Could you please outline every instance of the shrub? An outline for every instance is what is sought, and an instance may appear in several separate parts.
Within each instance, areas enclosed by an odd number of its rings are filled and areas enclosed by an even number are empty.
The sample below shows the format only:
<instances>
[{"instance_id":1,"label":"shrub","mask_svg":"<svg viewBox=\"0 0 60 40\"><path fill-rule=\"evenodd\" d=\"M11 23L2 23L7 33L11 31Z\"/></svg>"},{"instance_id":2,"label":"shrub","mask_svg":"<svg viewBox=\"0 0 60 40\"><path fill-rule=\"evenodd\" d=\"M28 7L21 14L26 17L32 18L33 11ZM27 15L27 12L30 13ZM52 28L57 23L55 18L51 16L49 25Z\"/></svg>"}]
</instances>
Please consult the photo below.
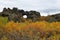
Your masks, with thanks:
<instances>
[{"instance_id":1,"label":"shrub","mask_svg":"<svg viewBox=\"0 0 60 40\"><path fill-rule=\"evenodd\" d=\"M21 22L21 23L18 23L18 22L15 23L15 22L12 21L6 24L5 31L7 36L8 35L7 37L11 39L15 39L15 40L60 40L60 25L59 26L60 22L52 22L52 23L48 23L48 22L42 21L42 22L32 22L30 23L30 22L24 22L24 23ZM13 38L11 38L12 36ZM9 34L9 35L8 34ZM10 37L9 37L10 36Z\"/></svg>"}]
</instances>

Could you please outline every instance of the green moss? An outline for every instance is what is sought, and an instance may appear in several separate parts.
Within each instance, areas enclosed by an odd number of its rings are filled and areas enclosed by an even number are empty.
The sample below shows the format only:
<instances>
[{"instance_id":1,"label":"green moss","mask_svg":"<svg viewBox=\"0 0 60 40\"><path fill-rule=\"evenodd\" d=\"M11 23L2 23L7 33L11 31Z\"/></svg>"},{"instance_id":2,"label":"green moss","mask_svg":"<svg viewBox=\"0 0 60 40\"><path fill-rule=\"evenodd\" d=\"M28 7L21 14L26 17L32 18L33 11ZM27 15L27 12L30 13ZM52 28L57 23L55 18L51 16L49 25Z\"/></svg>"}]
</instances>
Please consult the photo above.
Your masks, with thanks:
<instances>
[{"instance_id":1,"label":"green moss","mask_svg":"<svg viewBox=\"0 0 60 40\"><path fill-rule=\"evenodd\" d=\"M6 17L1 17L0 15L0 27L3 23L4 26L8 21L8 18Z\"/></svg>"}]
</instances>

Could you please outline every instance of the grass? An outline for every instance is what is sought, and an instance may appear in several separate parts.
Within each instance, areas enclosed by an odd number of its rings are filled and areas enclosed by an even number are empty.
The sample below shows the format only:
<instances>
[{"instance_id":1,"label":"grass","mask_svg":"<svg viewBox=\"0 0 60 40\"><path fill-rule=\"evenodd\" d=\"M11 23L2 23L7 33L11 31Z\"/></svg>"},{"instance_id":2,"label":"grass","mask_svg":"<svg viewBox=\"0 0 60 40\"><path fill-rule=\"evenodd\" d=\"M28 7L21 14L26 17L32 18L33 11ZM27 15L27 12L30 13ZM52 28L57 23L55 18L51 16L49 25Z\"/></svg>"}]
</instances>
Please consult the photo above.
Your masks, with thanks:
<instances>
[{"instance_id":1,"label":"grass","mask_svg":"<svg viewBox=\"0 0 60 40\"><path fill-rule=\"evenodd\" d=\"M6 25L7 21L8 23L8 18L6 17L1 17L0 15L0 26Z\"/></svg>"}]
</instances>

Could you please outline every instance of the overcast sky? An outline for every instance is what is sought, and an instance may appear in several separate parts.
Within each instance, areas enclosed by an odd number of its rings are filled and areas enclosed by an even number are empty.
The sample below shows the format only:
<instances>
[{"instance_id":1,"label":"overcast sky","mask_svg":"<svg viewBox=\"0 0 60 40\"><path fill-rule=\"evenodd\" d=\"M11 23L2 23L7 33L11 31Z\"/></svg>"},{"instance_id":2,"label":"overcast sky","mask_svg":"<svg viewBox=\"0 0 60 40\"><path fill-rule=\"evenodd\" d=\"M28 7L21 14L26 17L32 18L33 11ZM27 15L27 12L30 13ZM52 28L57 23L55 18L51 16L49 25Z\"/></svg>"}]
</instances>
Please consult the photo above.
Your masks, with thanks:
<instances>
[{"instance_id":1,"label":"overcast sky","mask_svg":"<svg viewBox=\"0 0 60 40\"><path fill-rule=\"evenodd\" d=\"M0 12L4 7L9 8L7 7L11 8L16 7L20 9L29 10L34 10L39 11L45 9L60 9L60 0L0 0Z\"/></svg>"}]
</instances>

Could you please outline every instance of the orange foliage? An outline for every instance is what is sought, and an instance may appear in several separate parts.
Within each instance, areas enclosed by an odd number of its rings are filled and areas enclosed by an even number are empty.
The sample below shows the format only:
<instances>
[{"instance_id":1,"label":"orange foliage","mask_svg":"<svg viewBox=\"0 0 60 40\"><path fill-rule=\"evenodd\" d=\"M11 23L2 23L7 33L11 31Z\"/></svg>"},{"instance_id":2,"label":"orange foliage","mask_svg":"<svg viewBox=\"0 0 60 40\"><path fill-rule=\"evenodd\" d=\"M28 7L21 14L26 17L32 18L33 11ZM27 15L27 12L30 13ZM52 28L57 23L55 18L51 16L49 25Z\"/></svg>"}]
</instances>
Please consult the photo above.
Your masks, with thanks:
<instances>
[{"instance_id":1,"label":"orange foliage","mask_svg":"<svg viewBox=\"0 0 60 40\"><path fill-rule=\"evenodd\" d=\"M60 33L59 35L60 29L60 22L55 22L49 23L44 21L40 22L31 22L31 23L27 21L22 23L23 22L20 23L16 22L16 23L12 21L8 23L7 23L5 27L5 31L8 33L14 34L19 36L20 38L19 34L20 35L22 35L24 40L24 36L25 38L26 36L30 38L30 40L35 40L33 39L39 40L37 39L44 40L48 40L46 39L50 40L56 40L60 38ZM22 34L20 34L20 33L21 33ZM50 35L50 36L49 37L49 35ZM54 36L53 37L53 35L54 35ZM53 39L53 38L54 38L55 39Z\"/></svg>"},{"instance_id":2,"label":"orange foliage","mask_svg":"<svg viewBox=\"0 0 60 40\"><path fill-rule=\"evenodd\" d=\"M16 22L16 23L12 21L8 23L7 23L5 28L8 30L11 29L18 30L22 29L20 30L29 30L30 28L35 30L48 31L49 29L53 31L58 29L59 32L60 30L60 22L55 22L49 23L44 21L40 22L33 22L29 23L29 22L20 23Z\"/></svg>"}]
</instances>

